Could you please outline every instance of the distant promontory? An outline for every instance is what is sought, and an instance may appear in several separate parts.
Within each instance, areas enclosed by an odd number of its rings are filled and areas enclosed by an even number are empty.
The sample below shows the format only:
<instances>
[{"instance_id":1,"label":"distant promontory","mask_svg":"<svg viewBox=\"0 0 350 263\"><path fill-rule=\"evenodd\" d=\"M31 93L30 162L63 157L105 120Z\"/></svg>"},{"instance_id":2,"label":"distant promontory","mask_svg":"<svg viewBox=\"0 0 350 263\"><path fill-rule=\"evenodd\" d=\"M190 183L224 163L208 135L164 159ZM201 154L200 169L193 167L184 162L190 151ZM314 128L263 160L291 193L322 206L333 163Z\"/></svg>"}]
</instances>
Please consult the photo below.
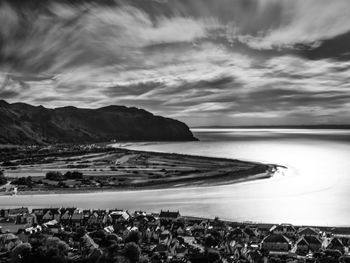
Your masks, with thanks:
<instances>
[{"instance_id":1,"label":"distant promontory","mask_svg":"<svg viewBox=\"0 0 350 263\"><path fill-rule=\"evenodd\" d=\"M61 143L83 143L104 142L113 140L120 141L191 141L196 139L186 124L176 120L154 115L150 112L132 107L118 106L109 106L96 109L77 108L72 106L56 108L52 109L41 106L34 106L23 103L8 103L4 100L0 100L0 144L15 144L19 145L28 144Z\"/></svg>"}]
</instances>

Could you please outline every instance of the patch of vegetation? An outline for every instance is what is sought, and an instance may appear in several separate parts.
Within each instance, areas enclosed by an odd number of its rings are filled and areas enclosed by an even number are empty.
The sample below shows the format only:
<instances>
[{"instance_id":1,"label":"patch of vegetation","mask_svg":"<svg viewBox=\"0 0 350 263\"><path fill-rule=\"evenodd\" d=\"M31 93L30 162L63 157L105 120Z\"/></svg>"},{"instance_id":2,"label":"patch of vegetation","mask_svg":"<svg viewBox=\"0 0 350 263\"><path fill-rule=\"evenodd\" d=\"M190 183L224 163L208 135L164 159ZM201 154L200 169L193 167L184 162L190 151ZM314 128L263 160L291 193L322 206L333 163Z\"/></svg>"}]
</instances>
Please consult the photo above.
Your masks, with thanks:
<instances>
[{"instance_id":1,"label":"patch of vegetation","mask_svg":"<svg viewBox=\"0 0 350 263\"><path fill-rule=\"evenodd\" d=\"M7 178L5 176L4 172L0 170L0 185L3 185L7 183Z\"/></svg>"},{"instance_id":2,"label":"patch of vegetation","mask_svg":"<svg viewBox=\"0 0 350 263\"><path fill-rule=\"evenodd\" d=\"M83 173L76 171L72 171L74 172L69 171L64 174L58 171L50 171L46 173L45 178L49 180L57 181L61 181L71 179L82 179L83 177Z\"/></svg>"}]
</instances>

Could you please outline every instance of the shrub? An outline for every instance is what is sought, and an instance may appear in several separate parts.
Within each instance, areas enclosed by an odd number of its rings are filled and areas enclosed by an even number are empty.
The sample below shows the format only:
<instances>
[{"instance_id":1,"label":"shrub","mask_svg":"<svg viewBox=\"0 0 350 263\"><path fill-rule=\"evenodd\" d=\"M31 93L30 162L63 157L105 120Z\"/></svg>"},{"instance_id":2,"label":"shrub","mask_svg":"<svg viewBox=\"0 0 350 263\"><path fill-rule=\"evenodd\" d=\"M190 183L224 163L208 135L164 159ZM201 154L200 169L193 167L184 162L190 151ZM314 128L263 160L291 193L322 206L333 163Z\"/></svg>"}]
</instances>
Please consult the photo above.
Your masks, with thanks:
<instances>
[{"instance_id":1,"label":"shrub","mask_svg":"<svg viewBox=\"0 0 350 263\"><path fill-rule=\"evenodd\" d=\"M70 172L72 171L69 171L64 174L65 179L82 179L83 177L83 173L76 171Z\"/></svg>"},{"instance_id":2,"label":"shrub","mask_svg":"<svg viewBox=\"0 0 350 263\"><path fill-rule=\"evenodd\" d=\"M45 178L49 180L57 181L61 181L65 179L61 172L55 171L49 171L48 173L47 171Z\"/></svg>"},{"instance_id":3,"label":"shrub","mask_svg":"<svg viewBox=\"0 0 350 263\"><path fill-rule=\"evenodd\" d=\"M32 247L29 243L22 243L18 245L11 251L11 256L12 262L20 262L24 261L31 255Z\"/></svg>"},{"instance_id":4,"label":"shrub","mask_svg":"<svg viewBox=\"0 0 350 263\"><path fill-rule=\"evenodd\" d=\"M128 243L127 243L124 248L124 256L128 258L129 259L131 263L135 263L139 261L141 253L140 249L138 245L132 242Z\"/></svg>"},{"instance_id":5,"label":"shrub","mask_svg":"<svg viewBox=\"0 0 350 263\"><path fill-rule=\"evenodd\" d=\"M139 231L131 231L128 235L125 240L126 243L133 242L137 244L138 244L141 238L141 235Z\"/></svg>"},{"instance_id":6,"label":"shrub","mask_svg":"<svg viewBox=\"0 0 350 263\"><path fill-rule=\"evenodd\" d=\"M7 182L7 178L5 176L3 171L0 171L0 185L6 184Z\"/></svg>"}]
</instances>

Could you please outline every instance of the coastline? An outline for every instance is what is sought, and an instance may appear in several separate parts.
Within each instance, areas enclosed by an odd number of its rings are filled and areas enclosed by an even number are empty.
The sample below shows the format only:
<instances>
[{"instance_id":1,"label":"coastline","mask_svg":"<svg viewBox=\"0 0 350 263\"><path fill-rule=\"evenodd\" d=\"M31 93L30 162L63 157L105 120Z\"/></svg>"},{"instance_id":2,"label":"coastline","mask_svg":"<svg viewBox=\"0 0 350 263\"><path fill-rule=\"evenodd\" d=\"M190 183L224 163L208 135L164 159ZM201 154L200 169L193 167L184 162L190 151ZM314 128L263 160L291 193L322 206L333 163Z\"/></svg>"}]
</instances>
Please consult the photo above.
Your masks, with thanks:
<instances>
[{"instance_id":1,"label":"coastline","mask_svg":"<svg viewBox=\"0 0 350 263\"><path fill-rule=\"evenodd\" d=\"M140 183L126 183L122 185L105 186L102 188L97 187L71 188L47 188L40 189L37 187L32 190L20 190L16 193L21 196L30 195L61 194L88 193L109 192L139 191L148 190L186 188L227 185L271 178L278 169L279 165L271 164L264 164L253 162L242 161L234 159L199 156L170 153L163 153L148 151L133 150L125 148L115 148L115 151L121 156L119 160L125 158L125 163L122 163L127 167L117 167L116 172L126 168L128 172L131 166L132 177L137 170L141 178L148 176L141 174L148 172L135 161L131 160L135 156L142 157L146 156L153 161L155 160L163 164L156 171L161 173L160 179L151 180L147 179ZM167 175L170 168L181 173L178 175ZM176 170L187 166L192 165L188 171ZM7 192L1 192L0 196L7 196L12 195ZM96 178L106 177L107 170L100 177L96 174ZM110 156L114 152L106 151L106 155ZM113 173L109 173L107 177L113 178ZM19 166L15 172L24 168ZM78 170L85 174L86 170ZM151 170L148 163L146 168ZM153 177L154 177L155 173L151 173ZM41 163L37 164L40 168ZM209 167L200 167L205 165ZM86 156L92 157L87 154Z\"/></svg>"},{"instance_id":2,"label":"coastline","mask_svg":"<svg viewBox=\"0 0 350 263\"><path fill-rule=\"evenodd\" d=\"M108 192L127 192L132 191L136 192L141 191L155 190L178 189L188 189L202 187L207 187L222 186L243 183L271 178L273 176L270 172L265 173L257 174L235 179L227 180L222 180L218 182L208 181L203 181L191 184L179 183L171 183L159 184L151 186L139 187L108 188L100 189L61 189L38 191L21 191L16 194L18 196L44 195L79 194L88 194ZM0 193L0 197L3 196L11 196L10 194Z\"/></svg>"}]
</instances>

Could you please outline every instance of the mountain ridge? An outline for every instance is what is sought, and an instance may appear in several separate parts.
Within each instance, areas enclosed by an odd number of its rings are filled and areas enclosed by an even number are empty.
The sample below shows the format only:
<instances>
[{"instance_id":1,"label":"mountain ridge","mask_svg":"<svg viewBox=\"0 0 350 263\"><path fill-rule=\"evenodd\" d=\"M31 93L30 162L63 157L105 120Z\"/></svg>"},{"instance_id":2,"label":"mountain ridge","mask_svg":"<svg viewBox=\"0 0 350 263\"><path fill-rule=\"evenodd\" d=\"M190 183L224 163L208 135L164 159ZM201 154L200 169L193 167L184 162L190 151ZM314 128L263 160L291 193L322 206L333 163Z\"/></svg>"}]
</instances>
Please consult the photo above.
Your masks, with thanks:
<instances>
[{"instance_id":1,"label":"mountain ridge","mask_svg":"<svg viewBox=\"0 0 350 263\"><path fill-rule=\"evenodd\" d=\"M145 110L131 107L112 105L95 109L83 108L79 108L72 106L68 106L56 108L47 108L43 106L35 106L24 103L9 103L4 100L0 100L0 143L5 144L34 144L57 143L81 143L104 142L112 140L123 141L191 141L196 140L186 124L176 120L155 115Z\"/></svg>"}]
</instances>

